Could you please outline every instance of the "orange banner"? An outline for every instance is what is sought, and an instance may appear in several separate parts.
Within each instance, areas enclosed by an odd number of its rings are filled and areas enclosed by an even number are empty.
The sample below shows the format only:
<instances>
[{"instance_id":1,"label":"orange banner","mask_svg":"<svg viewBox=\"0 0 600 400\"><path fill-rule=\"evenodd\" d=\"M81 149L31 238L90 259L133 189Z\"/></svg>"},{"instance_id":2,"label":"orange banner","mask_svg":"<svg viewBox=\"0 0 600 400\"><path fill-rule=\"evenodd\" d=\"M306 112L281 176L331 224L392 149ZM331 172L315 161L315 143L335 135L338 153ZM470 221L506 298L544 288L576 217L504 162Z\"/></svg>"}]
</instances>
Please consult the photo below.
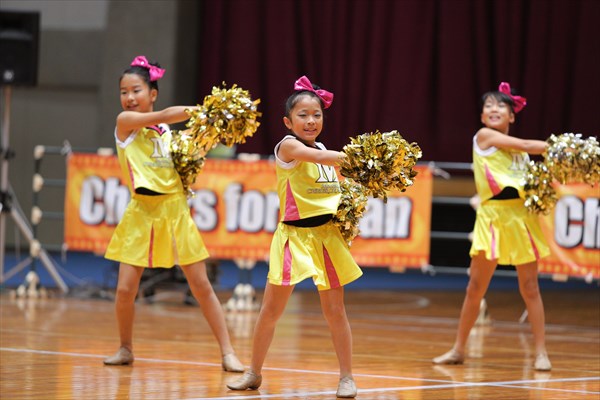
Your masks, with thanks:
<instances>
[{"instance_id":1,"label":"orange banner","mask_svg":"<svg viewBox=\"0 0 600 400\"><path fill-rule=\"evenodd\" d=\"M369 199L367 210L360 222L360 228L361 234L352 242L351 251L357 263L362 266L419 267L429 264L431 213L433 182L431 170L426 167L415 167L418 173L413 185L404 192L391 192L386 203L381 199Z\"/></svg>"},{"instance_id":2,"label":"orange banner","mask_svg":"<svg viewBox=\"0 0 600 400\"><path fill-rule=\"evenodd\" d=\"M276 192L276 178L272 161L246 162L214 159L207 162L194 187L196 194L190 201L191 214L213 258L267 260L271 239L279 219L279 204ZM418 175L413 186L403 193L392 193L385 204L381 199L369 199L369 203L360 225L361 235L354 240L351 251L360 266L420 267L429 263L432 186L432 173L427 167L418 167ZM73 154L68 158L67 183L65 202L65 242L70 250L104 253L114 229L125 209L130 197L127 187L121 183L119 166L116 156L101 156L94 154ZM540 272L558 275L575 276L593 279L600 279L600 227L599 188L586 185L558 185L557 190L559 199L553 213L540 219L543 231L550 245L552 254L540 262Z\"/></svg>"},{"instance_id":3,"label":"orange banner","mask_svg":"<svg viewBox=\"0 0 600 400\"><path fill-rule=\"evenodd\" d=\"M540 218L541 225L551 249L551 255L541 260L539 266L540 272L552 274L575 276L591 279L600 279L600 189L598 185L592 187L585 184L570 184L568 185L556 185L556 189L559 199L553 211L548 215Z\"/></svg>"},{"instance_id":4,"label":"orange banner","mask_svg":"<svg viewBox=\"0 0 600 400\"><path fill-rule=\"evenodd\" d=\"M224 259L242 258L256 260L267 260L272 236L279 219L279 202L276 190L276 178L274 162L262 161L249 163L230 160L208 160L194 187L196 195L192 202L192 211L196 224L202 233L203 238L213 257ZM361 234L352 244L351 251L358 263L363 266L406 266L419 267L428 264L432 185L431 171L425 167L418 167L418 175L413 186L403 193L393 191L384 205L382 199L370 199L360 226Z\"/></svg>"},{"instance_id":5,"label":"orange banner","mask_svg":"<svg viewBox=\"0 0 600 400\"><path fill-rule=\"evenodd\" d=\"M195 196L189 201L192 215L213 258L232 259L238 258L261 261L268 259L271 240L279 219L279 202L276 190L276 176L273 162L264 160L251 162L208 159L194 186ZM419 267L429 262L429 239L431 212L432 180L431 171L425 167L418 167L418 175L413 186L403 193L391 193L386 204L380 199L369 199L369 204L360 225L361 236L355 239L351 248L354 257L361 266L396 266ZM104 252L109 241L113 230L125 209L129 196L126 186L120 183L120 172L116 156L105 157L92 154L72 154L68 161L67 190L65 205L65 240L70 250Z\"/></svg>"},{"instance_id":6,"label":"orange banner","mask_svg":"<svg viewBox=\"0 0 600 400\"><path fill-rule=\"evenodd\" d=\"M78 154L74 153L69 156L67 164L67 184L65 198L65 242L70 250L91 251L97 253L104 253L112 234L130 199L128 188L122 184L120 167L116 156L101 156L94 154Z\"/></svg>"},{"instance_id":7,"label":"orange banner","mask_svg":"<svg viewBox=\"0 0 600 400\"><path fill-rule=\"evenodd\" d=\"M246 162L234 160L222 160L208 159L192 188L195 193L191 206L193 218L212 257L220 259L233 259L238 258L256 260L268 260L270 243L278 222L279 202L276 189L275 163L267 161Z\"/></svg>"}]
</instances>

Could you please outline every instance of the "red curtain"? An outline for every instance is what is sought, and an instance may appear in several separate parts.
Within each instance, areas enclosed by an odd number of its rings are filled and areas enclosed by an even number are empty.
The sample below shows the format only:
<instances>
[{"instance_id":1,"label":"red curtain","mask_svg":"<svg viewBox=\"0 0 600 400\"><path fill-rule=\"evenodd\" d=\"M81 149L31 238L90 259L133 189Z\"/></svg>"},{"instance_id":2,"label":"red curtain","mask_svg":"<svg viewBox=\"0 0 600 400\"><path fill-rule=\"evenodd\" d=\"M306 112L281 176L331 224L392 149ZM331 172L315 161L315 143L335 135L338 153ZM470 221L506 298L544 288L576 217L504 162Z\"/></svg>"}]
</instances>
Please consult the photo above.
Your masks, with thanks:
<instances>
[{"instance_id":1,"label":"red curtain","mask_svg":"<svg viewBox=\"0 0 600 400\"><path fill-rule=\"evenodd\" d=\"M335 93L334 103L326 114L325 128L320 139L330 148L340 150L350 137L364 132L398 130L407 140L419 143L424 153L423 160L470 162L472 136L479 127L480 97L486 91L496 89L500 81L507 81L528 99L528 106L518 116L510 134L520 137L546 139L551 133L580 132L585 136L598 135L600 50L600 0L513 0L495 1L473 0L205 0L199 10L199 101L215 85L236 83L261 100L262 124L255 136L237 151L271 154L274 146L286 132L282 121L284 101L291 92L294 80L304 74L322 87Z\"/></svg>"}]
</instances>

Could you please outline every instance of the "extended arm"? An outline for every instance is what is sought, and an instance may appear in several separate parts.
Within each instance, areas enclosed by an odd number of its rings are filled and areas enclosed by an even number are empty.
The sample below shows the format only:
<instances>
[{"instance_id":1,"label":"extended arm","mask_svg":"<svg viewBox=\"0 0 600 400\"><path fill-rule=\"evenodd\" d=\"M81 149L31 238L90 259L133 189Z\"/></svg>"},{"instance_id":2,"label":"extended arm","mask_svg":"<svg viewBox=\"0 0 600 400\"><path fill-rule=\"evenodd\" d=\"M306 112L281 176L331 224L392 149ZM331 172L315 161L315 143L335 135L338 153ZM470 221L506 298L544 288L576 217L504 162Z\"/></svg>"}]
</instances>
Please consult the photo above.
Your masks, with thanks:
<instances>
[{"instance_id":1,"label":"extended arm","mask_svg":"<svg viewBox=\"0 0 600 400\"><path fill-rule=\"evenodd\" d=\"M490 147L493 147L510 150L517 150L526 152L530 154L542 154L545 150L548 144L544 141L538 140L522 139L510 136L489 128L483 127L477 132L477 143L480 148L484 150Z\"/></svg>"},{"instance_id":2,"label":"extended arm","mask_svg":"<svg viewBox=\"0 0 600 400\"><path fill-rule=\"evenodd\" d=\"M116 126L117 124L117 135L120 140L124 141L133 131L137 129L162 123L170 124L180 122L189 119L189 114L185 111L188 109L192 109L195 107L183 106L172 106L159 111L144 113L132 111L122 111L117 117Z\"/></svg>"},{"instance_id":3,"label":"extended arm","mask_svg":"<svg viewBox=\"0 0 600 400\"><path fill-rule=\"evenodd\" d=\"M318 149L306 146L297 140L285 140L280 145L278 153L278 157L285 162L290 162L293 160L308 162L312 162L324 165L337 166L342 159L346 157L345 153L331 150L326 150Z\"/></svg>"}]
</instances>

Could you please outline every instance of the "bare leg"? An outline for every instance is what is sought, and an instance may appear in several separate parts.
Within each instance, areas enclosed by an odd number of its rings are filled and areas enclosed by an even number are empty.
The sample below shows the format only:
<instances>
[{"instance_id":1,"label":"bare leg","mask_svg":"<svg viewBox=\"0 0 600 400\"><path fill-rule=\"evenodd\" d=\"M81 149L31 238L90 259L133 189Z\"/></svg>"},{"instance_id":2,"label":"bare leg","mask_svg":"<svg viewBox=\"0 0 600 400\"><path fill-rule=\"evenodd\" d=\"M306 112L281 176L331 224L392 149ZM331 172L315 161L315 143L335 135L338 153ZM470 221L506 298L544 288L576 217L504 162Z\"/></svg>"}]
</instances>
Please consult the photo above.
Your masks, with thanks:
<instances>
[{"instance_id":1,"label":"bare leg","mask_svg":"<svg viewBox=\"0 0 600 400\"><path fill-rule=\"evenodd\" d=\"M185 275L193 295L200 305L201 310L209 325L218 343L223 356L234 353L226 323L225 317L220 303L207 276L206 267L205 262L198 262L193 264L182 266L182 269Z\"/></svg>"},{"instance_id":2,"label":"bare leg","mask_svg":"<svg viewBox=\"0 0 600 400\"><path fill-rule=\"evenodd\" d=\"M487 260L481 251L479 254L472 258L470 268L470 279L467 287L464 301L462 306L456 339L453 348L446 353L433 359L433 363L438 364L459 364L463 363L466 344L471 330L478 316L480 308L481 301L486 292L498 262Z\"/></svg>"},{"instance_id":3,"label":"bare leg","mask_svg":"<svg viewBox=\"0 0 600 400\"><path fill-rule=\"evenodd\" d=\"M352 374L352 334L345 309L344 300L344 288L340 287L334 289L319 291L321 302L322 311L329 326L334 346L340 367L340 379L336 395L337 397L348 398L354 398L357 394L357 389Z\"/></svg>"},{"instance_id":4,"label":"bare leg","mask_svg":"<svg viewBox=\"0 0 600 400\"><path fill-rule=\"evenodd\" d=\"M250 369L246 371L242 377L233 382L227 384L227 387L233 390L243 390L250 389L255 390L259 388L262 382L262 377L261 373L265 358L273 338L276 324L283 312L290 296L295 286L278 286L267 283L260 312L256 322L253 337L253 345Z\"/></svg>"},{"instance_id":5,"label":"bare leg","mask_svg":"<svg viewBox=\"0 0 600 400\"><path fill-rule=\"evenodd\" d=\"M267 283L261 309L258 317L256 323L253 336L253 346L250 370L259 376L260 374L269 348L273 338L276 324L283 312L290 296L295 286L280 286Z\"/></svg>"},{"instance_id":6,"label":"bare leg","mask_svg":"<svg viewBox=\"0 0 600 400\"><path fill-rule=\"evenodd\" d=\"M144 268L135 267L121 262L119 270L118 282L116 291L115 306L120 338L120 345L132 352L133 321L134 321L135 302Z\"/></svg>"},{"instance_id":7,"label":"bare leg","mask_svg":"<svg viewBox=\"0 0 600 400\"><path fill-rule=\"evenodd\" d=\"M526 305L528 316L531 326L535 344L536 354L546 354L545 337L545 321L544 308L538 284L538 275L537 262L530 263L517 266L518 277L520 293Z\"/></svg>"},{"instance_id":8,"label":"bare leg","mask_svg":"<svg viewBox=\"0 0 600 400\"><path fill-rule=\"evenodd\" d=\"M321 307L331 333L333 343L340 366L340 379L347 376L352 377L352 335L344 304L344 288L341 287L333 289L320 291Z\"/></svg>"},{"instance_id":9,"label":"bare leg","mask_svg":"<svg viewBox=\"0 0 600 400\"><path fill-rule=\"evenodd\" d=\"M454 349L461 354L464 354L467 341L471 330L479 314L481 301L487 291L490 282L497 265L495 260L487 260L482 253L472 258L470 268L470 279L466 290L466 294L461 311L458 329Z\"/></svg>"},{"instance_id":10,"label":"bare leg","mask_svg":"<svg viewBox=\"0 0 600 400\"><path fill-rule=\"evenodd\" d=\"M133 325L135 306L135 300L139 287L140 280L145 268L131 266L131 265L120 263L119 274L115 300L115 308L120 339L120 347L114 355L104 359L103 363L107 365L128 365L133 363L134 359L132 348Z\"/></svg>"}]
</instances>

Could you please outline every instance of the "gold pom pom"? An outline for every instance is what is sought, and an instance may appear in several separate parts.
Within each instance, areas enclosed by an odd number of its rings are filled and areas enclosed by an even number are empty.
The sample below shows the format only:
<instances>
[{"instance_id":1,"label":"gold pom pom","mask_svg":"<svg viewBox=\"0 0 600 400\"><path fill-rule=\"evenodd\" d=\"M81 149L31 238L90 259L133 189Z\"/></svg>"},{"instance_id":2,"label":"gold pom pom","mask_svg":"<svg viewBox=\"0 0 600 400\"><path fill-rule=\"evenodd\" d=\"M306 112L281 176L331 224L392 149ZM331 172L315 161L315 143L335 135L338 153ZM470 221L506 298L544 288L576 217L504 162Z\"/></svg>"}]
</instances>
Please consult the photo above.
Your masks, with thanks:
<instances>
[{"instance_id":1,"label":"gold pom pom","mask_svg":"<svg viewBox=\"0 0 600 400\"><path fill-rule=\"evenodd\" d=\"M173 131L170 146L171 157L176 170L181 178L184 189L187 194L192 196L191 187L195 181L198 174L204 165L205 161L205 152L203 148L195 143L193 136L189 131Z\"/></svg>"},{"instance_id":2,"label":"gold pom pom","mask_svg":"<svg viewBox=\"0 0 600 400\"><path fill-rule=\"evenodd\" d=\"M170 146L172 159L176 170L180 176L185 190L189 194L191 194L191 186L204 165L206 153L220 143L230 147L236 144L245 143L246 139L255 133L260 124L257 120L262 114L256 110L261 99L252 100L248 91L241 88L234 84L230 89L213 87L212 93L204 98L203 104L196 109L187 111L190 117L186 125L189 129L179 132L174 132Z\"/></svg>"},{"instance_id":3,"label":"gold pom pom","mask_svg":"<svg viewBox=\"0 0 600 400\"><path fill-rule=\"evenodd\" d=\"M525 207L531 212L544 214L548 214L555 205L557 201L556 192L552 185L553 180L554 180L547 167L544 163L532 161L528 164L525 179L524 189L525 193Z\"/></svg>"},{"instance_id":4,"label":"gold pom pom","mask_svg":"<svg viewBox=\"0 0 600 400\"><path fill-rule=\"evenodd\" d=\"M395 130L390 132L384 132L366 133L351 139L351 143L345 146L342 151L348 156L340 162L340 173L344 176L351 179L365 187L365 194L376 198L381 196L386 203L388 190L394 190L405 191L407 187L412 185L417 172L413 169L422 154L420 147L415 143L409 143Z\"/></svg>"},{"instance_id":5,"label":"gold pom pom","mask_svg":"<svg viewBox=\"0 0 600 400\"><path fill-rule=\"evenodd\" d=\"M559 136L552 134L547 140L548 146L543 155L544 162L531 162L526 173L524 186L525 194L525 205L530 212L548 214L556 204L557 198L555 190L551 185L554 180L562 184L575 183L586 183L592 185L600 183L600 149L596 137L590 137L584 140L581 134L565 133Z\"/></svg>"},{"instance_id":6,"label":"gold pom pom","mask_svg":"<svg viewBox=\"0 0 600 400\"><path fill-rule=\"evenodd\" d=\"M198 146L203 148L207 151L213 148L220 142L229 147L246 142L246 138L254 135L260 124L257 119L263 114L256 110L261 99L252 100L248 91L241 88L234 84L230 89L213 87L211 94L205 97L202 105L193 110L189 110L190 118L187 124L193 135Z\"/></svg>"},{"instance_id":7,"label":"gold pom pom","mask_svg":"<svg viewBox=\"0 0 600 400\"><path fill-rule=\"evenodd\" d=\"M359 226L359 220L363 215L366 208L368 199L365 193L365 188L351 179L346 179L340 182L341 198L336 214L333 219L334 224L338 227L343 237L348 244L350 246L355 237L360 233Z\"/></svg>"},{"instance_id":8,"label":"gold pom pom","mask_svg":"<svg viewBox=\"0 0 600 400\"><path fill-rule=\"evenodd\" d=\"M569 183L587 183L591 185L599 182L600 160L600 148L595 137L590 137L584 140L581 134L565 133L559 136L553 135L547 140L548 146L544 155L545 162L552 176L562 184Z\"/></svg>"},{"instance_id":9,"label":"gold pom pom","mask_svg":"<svg viewBox=\"0 0 600 400\"><path fill-rule=\"evenodd\" d=\"M389 132L379 132L363 134L351 139L350 143L341 150L347 156L340 161L340 172L346 179L340 183L341 193L341 198L334 221L349 246L359 233L359 221L366 209L368 197L380 197L387 202L387 191L393 190L404 191L413 184L417 172L413 169L417 161L422 155L420 147L415 143L408 143L396 130Z\"/></svg>"}]
</instances>

